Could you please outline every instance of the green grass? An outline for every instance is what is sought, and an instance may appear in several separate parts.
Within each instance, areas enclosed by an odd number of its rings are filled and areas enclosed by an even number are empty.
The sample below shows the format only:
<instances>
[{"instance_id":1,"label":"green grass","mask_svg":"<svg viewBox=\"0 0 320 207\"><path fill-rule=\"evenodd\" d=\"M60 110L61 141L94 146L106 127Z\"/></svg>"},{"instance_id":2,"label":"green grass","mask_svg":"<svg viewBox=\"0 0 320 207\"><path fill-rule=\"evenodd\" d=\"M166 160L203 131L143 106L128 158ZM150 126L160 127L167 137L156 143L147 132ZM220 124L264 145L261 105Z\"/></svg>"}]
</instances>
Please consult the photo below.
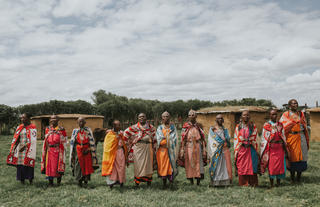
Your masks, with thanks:
<instances>
[{"instance_id":1,"label":"green grass","mask_svg":"<svg viewBox=\"0 0 320 207\"><path fill-rule=\"evenodd\" d=\"M148 188L145 184L142 184L140 189L135 189L133 179L133 169L131 165L127 170L127 181L123 190L116 186L112 191L107 187L105 182L105 178L101 176L101 171L99 170L94 173L87 189L79 188L76 181L72 176L70 168L68 164L60 187L47 188L47 181L44 176L40 172L40 158L42 142L38 142L37 149L37 163L36 163L34 184L30 186L29 184L21 185L16 179L16 168L6 165L6 158L10 147L11 137L7 136L0 136L0 206L94 206L199 206L287 206L320 206L320 161L319 157L320 149L320 143L311 143L311 148L309 154L308 170L303 175L302 184L298 185L291 185L289 179L289 174L287 171L287 178L282 182L282 186L278 188L268 189L269 183L267 173L259 178L259 188L238 187L238 178L234 178L233 186L225 188L209 188L208 166L206 169L205 180L201 182L201 186L191 186L185 177L185 173L183 168L179 168L180 172L176 180L177 187L173 189L162 190L160 181L155 173L153 177L152 186ZM98 145L99 161L101 162L102 143Z\"/></svg>"}]
</instances>

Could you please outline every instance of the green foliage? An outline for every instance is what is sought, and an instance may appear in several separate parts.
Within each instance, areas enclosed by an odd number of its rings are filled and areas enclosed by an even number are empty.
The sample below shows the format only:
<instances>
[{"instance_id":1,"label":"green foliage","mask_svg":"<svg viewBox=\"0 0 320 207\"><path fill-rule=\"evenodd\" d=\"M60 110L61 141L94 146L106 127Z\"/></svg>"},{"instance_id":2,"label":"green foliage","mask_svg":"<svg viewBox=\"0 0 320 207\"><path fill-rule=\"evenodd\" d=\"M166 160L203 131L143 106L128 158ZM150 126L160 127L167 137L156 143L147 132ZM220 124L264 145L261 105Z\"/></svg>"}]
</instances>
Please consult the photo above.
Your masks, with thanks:
<instances>
[{"instance_id":1,"label":"green foliage","mask_svg":"<svg viewBox=\"0 0 320 207\"><path fill-rule=\"evenodd\" d=\"M119 119L123 121L136 121L138 113L146 113L148 119L152 119L159 120L161 115L164 111L168 111L173 117L186 117L188 111L191 109L197 110L203 107L208 107L213 105L213 103L209 101L202 101L197 99L191 100L186 101L180 100L169 102L163 102L156 100L148 100L137 98L133 98L129 99L125 97L110 93L111 92L107 93L103 90L99 90L94 92L92 97L91 97L97 109L97 113L104 116L107 121L115 119Z\"/></svg>"},{"instance_id":2,"label":"green foliage","mask_svg":"<svg viewBox=\"0 0 320 207\"><path fill-rule=\"evenodd\" d=\"M52 100L48 102L37 103L39 104L33 104L18 106L17 109L21 114L27 112L31 114L32 116L50 114L70 114L74 113L79 114L77 113L84 114L95 114L95 107L93 106L88 102L82 100L72 101L64 101Z\"/></svg>"},{"instance_id":3,"label":"green foliage","mask_svg":"<svg viewBox=\"0 0 320 207\"><path fill-rule=\"evenodd\" d=\"M105 90L101 90L100 88L100 90L93 92L93 96L91 98L93 101L95 105L99 105L103 103L107 102L111 100L116 100L116 99L120 101L127 102L128 100L128 98L123 96L119 96L115 94L108 92L107 94Z\"/></svg>"},{"instance_id":4,"label":"green foliage","mask_svg":"<svg viewBox=\"0 0 320 207\"><path fill-rule=\"evenodd\" d=\"M18 120L18 116L17 111L14 107L11 107L6 105L0 104L0 134L10 134L15 125L17 125Z\"/></svg>"},{"instance_id":5,"label":"green foliage","mask_svg":"<svg viewBox=\"0 0 320 207\"><path fill-rule=\"evenodd\" d=\"M271 107L275 105L269 100L250 98L244 98L241 100L224 100L226 101L212 103L211 101L206 101L195 99L185 101L181 100L174 101L168 102L163 102L156 100L149 100L134 98L129 99L125 97L110 93L111 92L107 93L103 90L99 90L93 93L92 99L95 104L97 108L97 113L101 115L105 116L106 120L119 119L123 121L135 121L139 113L145 113L149 119L159 120L161 115L164 111L168 111L172 117L177 118L179 117L184 118L186 117L189 110L192 109L197 110L201 108L214 106L241 105L247 106L251 105L256 106L269 106Z\"/></svg>"},{"instance_id":6,"label":"green foliage","mask_svg":"<svg viewBox=\"0 0 320 207\"><path fill-rule=\"evenodd\" d=\"M0 123L5 123L10 126L8 117L9 117L7 113L11 113L10 118L16 120L12 123L18 123L17 114L27 112L34 116L39 115L62 114L97 114L105 116L105 121L108 123L115 119L119 119L126 122L136 122L138 113L146 113L148 119L153 120L157 123L161 119L161 115L164 111L168 111L173 118L179 118L179 120L185 119L189 110L192 109L197 110L201 108L214 106L241 105L250 106L248 105L261 106L274 106L272 102L269 100L250 98L244 98L240 100L228 100L217 102L206 101L195 99L185 101L183 100L179 100L168 102L162 102L158 100L147 100L139 98L128 98L124 96L120 96L109 92L107 94L105 90L98 90L93 93L91 98L94 104L82 100L72 101L65 101L53 100L36 104L32 104L22 105L15 108L10 107L6 109L4 106L0 107L2 113L7 115L3 115L6 119Z\"/></svg>"},{"instance_id":7,"label":"green foliage","mask_svg":"<svg viewBox=\"0 0 320 207\"><path fill-rule=\"evenodd\" d=\"M72 175L71 169L67 159L65 175L63 176L61 187L47 188L47 181L44 175L40 173L40 162L42 142L38 140L37 147L37 157L35 169L35 178L32 186L27 183L22 186L15 178L17 168L6 165L6 158L10 147L11 137L7 136L0 136L0 181L1 185L0 192L0 206L8 207L19 206L27 207L32 206L105 206L109 207L118 206L139 206L143 207L164 206L170 207L189 206L195 207L200 206L237 206L241 207L258 206L320 206L319 196L320 198L320 160L318 157L320 150L320 143L311 142L309 151L308 170L302 174L302 184L298 184L294 185L290 184L289 172L286 173L286 179L281 181L281 187L276 187L269 190L269 181L268 174L259 177L259 187L255 188L238 186L238 177L233 177L233 185L229 187L213 188L208 187L210 181L208 166L205 167L205 179L201 181L200 187L195 185L191 186L186 178L184 168L179 168L179 174L175 180L175 187L171 189L161 190L162 182L154 171L152 184L149 188L143 183L139 189L136 189L133 179L133 167L131 164L126 170L126 181L123 191L117 185L111 190L107 187L105 177L101 177L101 168L91 175L91 180L87 189L78 187L77 182ZM99 144L97 151L98 159L101 164L102 157L102 148L103 144ZM69 156L69 146L66 153Z\"/></svg>"},{"instance_id":8,"label":"green foliage","mask_svg":"<svg viewBox=\"0 0 320 207\"><path fill-rule=\"evenodd\" d=\"M214 106L262 106L271 107L275 107L271 100L262 99L248 98L244 98L240 100L232 99L234 100L226 100L219 102L219 101L214 103Z\"/></svg>"}]
</instances>

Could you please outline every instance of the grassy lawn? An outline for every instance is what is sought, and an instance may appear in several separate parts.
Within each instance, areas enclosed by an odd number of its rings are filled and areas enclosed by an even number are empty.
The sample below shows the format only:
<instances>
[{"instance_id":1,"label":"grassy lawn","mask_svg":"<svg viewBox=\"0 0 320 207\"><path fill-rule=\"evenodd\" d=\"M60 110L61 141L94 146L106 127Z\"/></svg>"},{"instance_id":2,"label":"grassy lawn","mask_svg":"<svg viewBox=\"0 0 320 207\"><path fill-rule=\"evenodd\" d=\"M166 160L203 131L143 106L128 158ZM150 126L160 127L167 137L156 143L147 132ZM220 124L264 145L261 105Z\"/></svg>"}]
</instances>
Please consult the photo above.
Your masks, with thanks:
<instances>
[{"instance_id":1,"label":"grassy lawn","mask_svg":"<svg viewBox=\"0 0 320 207\"><path fill-rule=\"evenodd\" d=\"M208 166L206 169L205 179L200 186L191 186L185 177L185 173L183 168L179 168L180 172L176 180L177 187L173 189L161 190L162 184L155 173L153 177L152 187L148 187L143 183L139 189L134 189L133 174L133 168L131 165L127 170L127 181L123 190L117 186L111 190L106 186L105 178L101 176L101 170L97 170L93 175L87 189L79 188L76 181L71 174L71 169L67 163L66 172L60 187L47 188L47 181L44 176L40 172L40 158L42 142L39 141L37 147L37 163L36 163L34 184L30 186L29 184L21 185L16 179L16 168L6 165L6 159L10 146L11 136L0 136L0 206L9 206L13 207L18 206L176 206L242 206L320 206L320 161L319 157L320 149L320 143L311 143L311 148L309 152L308 170L304 173L302 179L303 183L299 185L290 185L289 174L287 171L287 178L282 182L282 186L278 188L268 189L269 183L267 173L259 178L259 188L238 187L238 177L234 178L233 186L225 188L209 188ZM99 163L102 157L102 143L98 143Z\"/></svg>"}]
</instances>

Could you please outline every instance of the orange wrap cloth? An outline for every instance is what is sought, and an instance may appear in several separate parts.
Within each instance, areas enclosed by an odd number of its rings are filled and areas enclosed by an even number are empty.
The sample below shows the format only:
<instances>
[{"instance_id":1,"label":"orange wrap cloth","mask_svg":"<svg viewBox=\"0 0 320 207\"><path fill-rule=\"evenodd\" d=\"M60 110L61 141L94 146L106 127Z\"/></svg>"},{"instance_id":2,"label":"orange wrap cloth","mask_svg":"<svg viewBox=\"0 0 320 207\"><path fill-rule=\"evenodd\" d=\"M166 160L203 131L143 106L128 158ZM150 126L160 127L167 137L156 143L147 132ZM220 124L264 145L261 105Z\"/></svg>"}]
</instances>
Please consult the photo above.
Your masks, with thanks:
<instances>
[{"instance_id":1,"label":"orange wrap cloth","mask_svg":"<svg viewBox=\"0 0 320 207\"><path fill-rule=\"evenodd\" d=\"M109 130L106 135L104 142L104 147L102 165L102 176L110 176L114 170L113 169L115 166L115 161L117 157L117 151L119 150L123 150L124 155L122 156L127 157L127 149L123 135L123 132L121 131L118 133L114 132L113 130ZM126 169L121 169L121 171L125 170ZM120 146L119 142L121 142Z\"/></svg>"},{"instance_id":2,"label":"orange wrap cloth","mask_svg":"<svg viewBox=\"0 0 320 207\"><path fill-rule=\"evenodd\" d=\"M178 143L178 139L176 127L175 128L174 124L170 124L168 127L164 125L160 125L157 130L156 134L157 144L157 151L156 156L158 168L158 176L162 178L163 179L167 179L167 177L170 181L174 181L173 180L178 173L177 163Z\"/></svg>"},{"instance_id":3,"label":"orange wrap cloth","mask_svg":"<svg viewBox=\"0 0 320 207\"><path fill-rule=\"evenodd\" d=\"M283 124L289 153L290 169L292 171L302 172L307 169L307 164L309 144L309 136L307 128L306 120L303 112L299 112L285 111L279 121Z\"/></svg>"}]
</instances>

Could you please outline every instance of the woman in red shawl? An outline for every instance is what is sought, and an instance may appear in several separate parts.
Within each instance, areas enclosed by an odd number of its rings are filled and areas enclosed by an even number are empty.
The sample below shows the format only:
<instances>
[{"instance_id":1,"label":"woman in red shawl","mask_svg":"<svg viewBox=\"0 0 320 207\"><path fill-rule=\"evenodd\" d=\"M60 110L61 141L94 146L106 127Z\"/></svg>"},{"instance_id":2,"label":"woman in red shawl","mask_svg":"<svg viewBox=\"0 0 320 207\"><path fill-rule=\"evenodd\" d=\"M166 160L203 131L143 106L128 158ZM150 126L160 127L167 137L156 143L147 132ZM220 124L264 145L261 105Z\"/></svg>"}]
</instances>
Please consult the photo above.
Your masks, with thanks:
<instances>
[{"instance_id":1,"label":"woman in red shawl","mask_svg":"<svg viewBox=\"0 0 320 207\"><path fill-rule=\"evenodd\" d=\"M258 179L257 174L260 174L260 168L258 151L257 136L257 130L256 125L252 122L250 122L250 114L248 110L242 111L241 121L236 127L234 135L234 142L235 164L235 172L236 176L239 175L239 186L252 186L254 187L258 185Z\"/></svg>"},{"instance_id":2,"label":"woman in red shawl","mask_svg":"<svg viewBox=\"0 0 320 207\"><path fill-rule=\"evenodd\" d=\"M60 185L62 177L64 173L65 169L65 153L67 137L65 130L63 127L58 126L59 116L53 115L50 119L50 126L46 130L45 137L43 145L41 165L41 172L46 175L49 182L49 186L53 186L53 178L57 178L58 185Z\"/></svg>"},{"instance_id":3,"label":"woman in red shawl","mask_svg":"<svg viewBox=\"0 0 320 207\"><path fill-rule=\"evenodd\" d=\"M270 111L270 120L264 124L262 133L262 137L260 146L261 152L261 173L265 172L266 168L268 168L271 188L273 186L275 178L277 181L277 186L281 185L280 184L280 179L285 179L286 165L286 161L285 156L287 153L286 142L286 138L284 132L283 124L277 121L277 111L278 110L274 109Z\"/></svg>"}]
</instances>

